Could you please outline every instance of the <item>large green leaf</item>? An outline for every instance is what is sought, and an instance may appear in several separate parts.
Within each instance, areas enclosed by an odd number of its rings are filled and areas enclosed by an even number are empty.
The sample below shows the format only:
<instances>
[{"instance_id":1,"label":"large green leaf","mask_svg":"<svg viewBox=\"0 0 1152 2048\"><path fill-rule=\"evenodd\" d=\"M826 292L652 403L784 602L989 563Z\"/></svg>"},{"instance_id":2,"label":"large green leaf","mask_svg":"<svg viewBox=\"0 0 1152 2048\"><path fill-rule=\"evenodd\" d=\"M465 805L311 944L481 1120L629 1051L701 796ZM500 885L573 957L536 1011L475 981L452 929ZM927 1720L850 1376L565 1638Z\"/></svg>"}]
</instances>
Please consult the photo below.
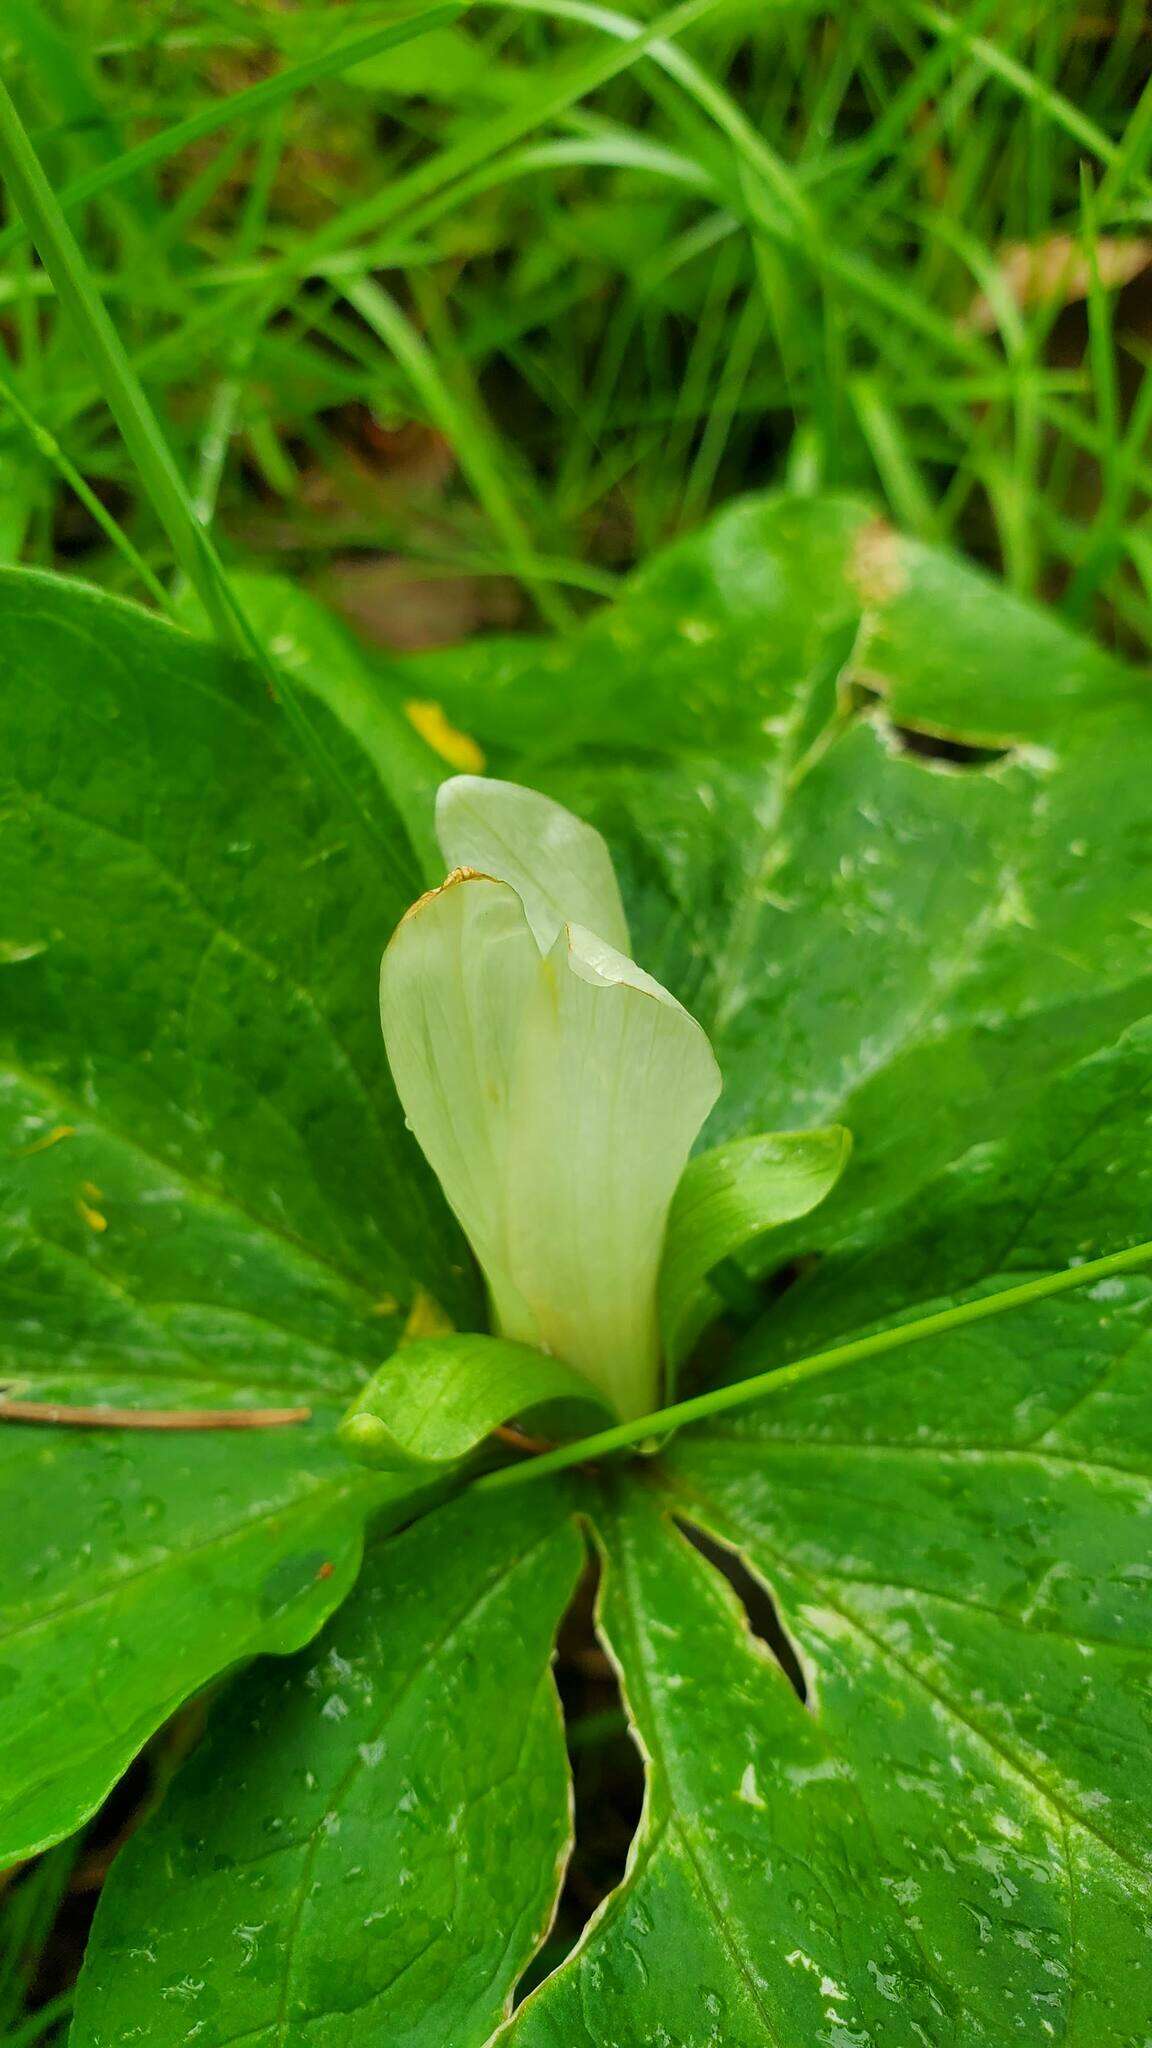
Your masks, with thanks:
<instances>
[{"instance_id":1,"label":"large green leaf","mask_svg":"<svg viewBox=\"0 0 1152 2048\"><path fill-rule=\"evenodd\" d=\"M955 563L892 537L857 507L745 504L652 567L623 603L540 669L506 648L483 675L425 661L422 685L489 748L499 769L537 781L600 825L617 853L636 950L711 1026L726 1081L712 1135L838 1119L854 1132L855 1155L838 1188L809 1220L766 1241L774 1266L802 1252L801 1275L745 1341L734 1369L753 1371L966 1293L1145 1238L1152 1209L1148 1035L1129 1028L1152 1009L1152 838L1146 792L1152 713L1146 682ZM570 2045L624 2031L685 2042L1048 2039L1129 2046L1152 2031L1152 1974L1146 1965L1152 1805L1144 1772L1152 1662L1147 1505L1152 1443L1147 1281L1130 1277L786 1397L740 1424L683 1437L664 1458L670 1503L743 1548L784 1605L813 1689L807 1711L740 1644L706 1568L627 1499L612 1514L607 1616L652 1772L649 1810L631 1878L581 1953L526 2006L512 2037Z\"/></svg>"},{"instance_id":2,"label":"large green leaf","mask_svg":"<svg viewBox=\"0 0 1152 2048\"><path fill-rule=\"evenodd\" d=\"M319 2048L356 2040L429 2048L480 2048L506 2010L520 1972L547 1931L571 1835L561 1719L549 1668L552 1636L582 1562L584 1548L559 1496L543 1489L512 1504L456 1503L370 1554L357 1591L320 1641L292 1665L268 1668L237 1687L152 1830L127 1850L101 1911L97 1958L85 1977L76 2023L78 2037L106 2048L145 2038L157 2048L306 2041Z\"/></svg>"},{"instance_id":3,"label":"large green leaf","mask_svg":"<svg viewBox=\"0 0 1152 2048\"><path fill-rule=\"evenodd\" d=\"M1152 1456L1152 1281L1140 1275L1050 1303L790 1392L679 1440L664 1457L665 1498L623 1487L601 1520L608 1559L607 1627L651 1772L649 1803L632 1873L577 1959L539 1991L512 2032L518 2048L610 2037L630 2014L637 2038L706 2043L699 1987L711 1987L717 2039L734 2048L822 2039L998 2044L1015 2039L1120 2044L1144 2039L1152 2013L1152 1798L1142 1762L1152 1740L1152 1584L1148 1533ZM827 1258L820 1291L859 1327L904 1284L939 1289L1055 1261L1059 1247L1092 1245L1118 1161L1131 1162L1112 1222L1119 1235L1147 1216L1151 1191L1152 1031L1076 1068L1025 1128L943 1177L865 1257ZM807 1707L745 1629L732 1599L668 1523L673 1514L740 1551L773 1593L811 1687ZM581 2031L590 2007L602 2036Z\"/></svg>"},{"instance_id":4,"label":"large green leaf","mask_svg":"<svg viewBox=\"0 0 1152 2048\"><path fill-rule=\"evenodd\" d=\"M792 2048L1062 2041L1066 2048L1132 2048L1152 2036L1147 1702L1150 1676L1148 1280L1130 1275L781 1395L677 1439L657 1460L536 1502L557 1558L569 1556L565 1500L594 1522L606 1561L602 1619L647 1763L648 1801L629 1871L578 1949L512 2016L500 2038L547 2048L665 2039L683 2048ZM380 689L437 700L504 774L540 785L605 830L617 860L636 953L711 1029L727 1084L708 1137L844 1123L854 1155L827 1201L762 1241L778 1280L733 1358L748 1373L968 1293L1148 1237L1152 838L1145 788L1152 708L1144 680L946 559L896 540L854 505L765 501L740 506L653 566L621 603L563 645L499 643L407 664ZM188 1902L203 1884L216 1930L252 1926L246 1869L213 1872L207 1767L194 1761L176 1805L145 1829L107 1888L75 2048L157 2035L157 1981L127 1956L133 1925L163 1959L164 1984L208 1986L198 2009L222 2042L248 2030L279 2048L340 2048L364 2038L364 2019L309 1982L310 2005L251 2008L226 1943L207 1944ZM514 1774L518 1898L532 1899L505 1969L436 1981L435 2039L468 2042L493 2028L555 1888L556 1808ZM531 1752L548 1619L531 1605L531 1659L501 1694L487 1670L432 1656L412 1758L441 1722L473 1754ZM253 1840L261 1817L295 1813L297 1698L275 1670L223 1709L209 1755L218 1777L257 1696L260 1797L223 1788L220 1825ZM803 1704L767 1648L751 1640L713 1562L672 1525L677 1516L733 1549L771 1589L809 1685ZM399 1539L425 1561L408 1609L430 1630L461 1568L457 1511ZM436 1210L434 1242L398 1174L397 1264L446 1291L457 1244ZM222 1130L217 1198L251 1185L259 1131ZM369 1859L354 1835L324 1836L327 1891L354 1895ZM343 1977L375 2001L386 1994L350 1912L336 1951ZM320 1207L356 1168L342 1132L315 1131ZM380 2037L419 2042L426 2019L381 2004ZM436 1938L488 1940L439 1898ZM479 1808L466 1829L469 1860L503 1836ZM421 1811L439 1839L456 1811L450 1784ZM461 1731L458 1691L481 1684L474 1724Z\"/></svg>"},{"instance_id":5,"label":"large green leaf","mask_svg":"<svg viewBox=\"0 0 1152 2048\"><path fill-rule=\"evenodd\" d=\"M177 1701L241 1655L300 1644L342 1595L354 1571L363 1517L382 1489L354 1478L329 1444L332 1419L393 1343L417 1279L459 1314L470 1304L460 1241L405 1131L390 1087L371 999L379 953L417 871L368 765L349 751L348 766L381 826L378 857L357 837L355 821L314 780L256 678L131 608L43 576L3 572L0 579L0 1370L27 1397L143 1408L310 1403L325 1411L310 1429L222 1437L10 1429L3 1436L0 1658L7 1682L0 1863L77 1825Z\"/></svg>"},{"instance_id":6,"label":"large green leaf","mask_svg":"<svg viewBox=\"0 0 1152 2048\"><path fill-rule=\"evenodd\" d=\"M503 647L489 657L421 657L419 684L490 750L494 768L540 783L606 832L622 876L636 957L686 1002L712 1032L726 1080L712 1136L844 1121L856 1138L855 1162L819 1219L895 1197L972 1142L995 1133L1068 1057L1103 1044L1152 1006L1150 828L1143 773L1150 733L1148 684L1139 676L951 560L886 533L853 504L755 500L731 510L705 534L670 551L579 639L547 653ZM941 730L1007 751L963 765L910 752L902 735Z\"/></svg>"},{"instance_id":7,"label":"large green leaf","mask_svg":"<svg viewBox=\"0 0 1152 2048\"><path fill-rule=\"evenodd\" d=\"M108 1792L138 1748L176 1706L227 1666L260 1651L290 1651L307 1641L355 1580L365 1517L385 1490L357 1480L331 1443L332 1415L323 1427L212 1436L10 1428L0 1436L0 1487L4 1589L0 1660L0 1777L4 1798L0 1862L30 1853L80 1825Z\"/></svg>"}]
</instances>

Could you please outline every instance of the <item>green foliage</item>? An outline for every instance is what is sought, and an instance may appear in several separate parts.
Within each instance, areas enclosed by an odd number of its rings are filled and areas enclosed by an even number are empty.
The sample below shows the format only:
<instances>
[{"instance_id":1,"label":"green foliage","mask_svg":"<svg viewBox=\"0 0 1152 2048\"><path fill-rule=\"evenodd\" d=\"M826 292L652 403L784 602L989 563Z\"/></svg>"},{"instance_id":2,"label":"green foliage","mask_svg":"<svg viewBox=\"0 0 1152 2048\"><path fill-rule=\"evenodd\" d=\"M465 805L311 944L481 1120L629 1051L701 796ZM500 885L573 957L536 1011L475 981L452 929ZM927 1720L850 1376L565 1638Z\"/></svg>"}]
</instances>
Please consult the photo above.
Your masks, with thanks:
<instances>
[{"instance_id":1,"label":"green foliage","mask_svg":"<svg viewBox=\"0 0 1152 2048\"><path fill-rule=\"evenodd\" d=\"M72 2048L252 2041L337 2048L362 2038L563 2048L629 2038L742 2048L890 2039L1127 2048L1152 2028L1147 1793L1151 1279L1129 1271L796 1386L681 1432L655 1456L489 1494L408 1496L342 1458L332 1427L429 1289L465 1331L482 1320L460 1240L398 1116L374 1019L375 963L405 896L306 773L256 675L126 607L36 575L2 579L6 1372L53 1396L149 1407L307 1401L311 1425L224 1435L9 1429L3 1448L31 1503L5 1522L10 1627L37 1650L13 1659L5 1729L30 1728L28 1778L13 1782L8 1854L76 1825L175 1700L258 1650L300 1654L246 1671L215 1706L208 1739L112 1869L81 1986ZM737 1319L725 1372L750 1376L862 1334L1146 1239L1152 1189L1146 760L1152 711L1143 679L939 553L899 539L851 501L750 500L654 563L617 605L565 642L483 643L381 677L381 706L433 697L504 773L540 785L605 831L620 873L636 955L702 1017L726 1075L709 1142L842 1123L854 1152L826 1198L738 1255L759 1313ZM629 1867L580 1945L513 2011L517 1986L549 1923L571 1834L551 1650L584 1558L583 1529L602 1558L601 1622L645 1764L647 1803ZM404 866L411 845L380 781L353 684L348 728L330 692L324 736ZM796 1663L753 1638L707 1542L737 1554L773 1600ZM365 1573L314 1643L302 1647L347 1588L374 1507Z\"/></svg>"},{"instance_id":2,"label":"green foliage","mask_svg":"<svg viewBox=\"0 0 1152 2048\"><path fill-rule=\"evenodd\" d=\"M382 2040L480 2048L504 2014L513 1985L545 1932L570 1838L563 1731L548 1667L552 1638L581 1567L582 1548L563 1495L535 1494L509 1508L458 1503L370 1554L355 1594L316 1649L283 1668L269 1667L238 1684L154 1828L122 1859L122 1883L103 1918L109 1949L85 1982L75 2028L80 2038L105 2044L129 2039L142 2022L161 2039L180 2040L196 2025L202 2039L351 2042L376 2032ZM156 1854L165 1864L163 1925L154 1917Z\"/></svg>"},{"instance_id":3,"label":"green foliage","mask_svg":"<svg viewBox=\"0 0 1152 2048\"><path fill-rule=\"evenodd\" d=\"M576 1404L576 1422L592 1428L611 1411L591 1384L561 1360L524 1344L477 1334L442 1336L408 1344L396 1352L357 1395L340 1428L341 1440L353 1456L376 1469L439 1468L456 1464L510 1417L526 1418L539 1409Z\"/></svg>"},{"instance_id":4,"label":"green foliage","mask_svg":"<svg viewBox=\"0 0 1152 2048\"><path fill-rule=\"evenodd\" d=\"M19 0L0 26L7 75L110 302L131 368L144 379L203 513L217 511L223 539L247 562L283 552L314 573L363 550L396 549L427 570L516 577L534 604L560 620L566 587L594 589L733 490L787 477L803 488L877 489L903 525L995 560L1019 592L1042 592L1126 638L1149 628L1147 351L1122 284L1142 267L1150 183L1145 24L1138 0L1101 10L906 1L853 8L708 0L679 11L677 41L662 40L651 0L623 11L574 0L492 0L397 46L419 8L239 5L239 0L150 0L146 30L127 36L115 0ZM153 573L168 571L169 547L14 223L8 224L0 279L20 400L51 441L13 417L5 433L3 543L9 558L49 564L62 544L118 588L138 573L72 500L65 464L93 484ZM391 468L386 436L412 422L450 440L460 473L440 492Z\"/></svg>"},{"instance_id":5,"label":"green foliage","mask_svg":"<svg viewBox=\"0 0 1152 2048\"><path fill-rule=\"evenodd\" d=\"M460 1314L472 1304L452 1230L395 1106L378 1086L379 1026L360 998L406 893L373 871L355 833L312 783L261 684L234 664L117 602L38 575L3 575L0 902L4 903L0 1075L0 1198L4 1215L0 1373L32 1398L154 1407L311 1404L313 1423L281 1434L189 1438L3 1431L5 1671L23 1706L4 1715L3 1862L78 1825L173 1706L239 1656L303 1642L348 1586L380 1484L356 1479L330 1438L351 1387L395 1340L417 1277ZM406 864L405 836L392 820L396 865ZM365 767L361 784L381 813L375 778ZM66 1724L72 1735L61 1749L44 1732Z\"/></svg>"},{"instance_id":6,"label":"green foliage","mask_svg":"<svg viewBox=\"0 0 1152 2048\"><path fill-rule=\"evenodd\" d=\"M744 1253L770 1230L809 1214L831 1191L846 1166L851 1151L851 1133L837 1126L830 1129L790 1134L752 1134L706 1152L691 1161L677 1189L669 1217L661 1279L661 1313L666 1353L671 1370L679 1366L706 1324L720 1313L723 1297L709 1276L739 1253Z\"/></svg>"}]
</instances>

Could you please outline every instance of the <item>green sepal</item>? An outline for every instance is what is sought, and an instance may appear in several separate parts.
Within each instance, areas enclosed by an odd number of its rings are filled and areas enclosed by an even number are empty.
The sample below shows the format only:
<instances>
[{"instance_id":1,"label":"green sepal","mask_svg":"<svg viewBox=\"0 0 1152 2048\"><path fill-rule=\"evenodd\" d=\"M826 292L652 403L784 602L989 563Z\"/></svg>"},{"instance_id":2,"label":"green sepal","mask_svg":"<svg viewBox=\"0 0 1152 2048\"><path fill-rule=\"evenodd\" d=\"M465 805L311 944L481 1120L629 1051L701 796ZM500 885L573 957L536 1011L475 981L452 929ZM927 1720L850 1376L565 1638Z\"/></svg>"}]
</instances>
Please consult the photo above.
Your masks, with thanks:
<instances>
[{"instance_id":1,"label":"green sepal","mask_svg":"<svg viewBox=\"0 0 1152 2048\"><path fill-rule=\"evenodd\" d=\"M674 1373L707 1323L723 1309L721 1296L708 1280L714 1269L767 1231L804 1216L822 1202L840 1178L852 1150L851 1132L836 1125L804 1132L757 1134L726 1143L692 1159L680 1181L670 1213L660 1278L661 1327L669 1373Z\"/></svg>"},{"instance_id":2,"label":"green sepal","mask_svg":"<svg viewBox=\"0 0 1152 2048\"><path fill-rule=\"evenodd\" d=\"M424 1339L401 1347L359 1393L339 1427L339 1439L357 1460L378 1469L442 1468L460 1461L500 1424L548 1408L557 1427L566 1424L569 1413L576 1428L587 1426L590 1411L600 1417L613 1413L596 1389L572 1367L527 1345L473 1333Z\"/></svg>"}]
</instances>

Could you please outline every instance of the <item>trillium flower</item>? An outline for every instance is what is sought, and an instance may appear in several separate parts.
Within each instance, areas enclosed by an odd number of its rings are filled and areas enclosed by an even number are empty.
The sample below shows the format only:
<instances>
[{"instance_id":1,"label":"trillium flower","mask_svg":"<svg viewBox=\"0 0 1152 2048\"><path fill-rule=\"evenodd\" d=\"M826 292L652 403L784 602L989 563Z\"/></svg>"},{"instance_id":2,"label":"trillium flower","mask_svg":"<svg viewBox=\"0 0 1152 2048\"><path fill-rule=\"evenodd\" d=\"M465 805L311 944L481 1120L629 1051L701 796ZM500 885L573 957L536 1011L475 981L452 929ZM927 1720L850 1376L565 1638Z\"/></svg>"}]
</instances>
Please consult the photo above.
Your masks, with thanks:
<instances>
[{"instance_id":1,"label":"trillium flower","mask_svg":"<svg viewBox=\"0 0 1152 2048\"><path fill-rule=\"evenodd\" d=\"M381 1014L386 1049L405 1114L481 1264L496 1332L563 1360L584 1375L625 1419L657 1406L661 1351L658 1283L669 1209L695 1140L720 1091L720 1072L705 1032L671 994L632 961L626 918L607 847L597 832L539 792L491 779L460 775L441 786L436 829L449 876L408 911L387 948L381 970Z\"/></svg>"}]
</instances>

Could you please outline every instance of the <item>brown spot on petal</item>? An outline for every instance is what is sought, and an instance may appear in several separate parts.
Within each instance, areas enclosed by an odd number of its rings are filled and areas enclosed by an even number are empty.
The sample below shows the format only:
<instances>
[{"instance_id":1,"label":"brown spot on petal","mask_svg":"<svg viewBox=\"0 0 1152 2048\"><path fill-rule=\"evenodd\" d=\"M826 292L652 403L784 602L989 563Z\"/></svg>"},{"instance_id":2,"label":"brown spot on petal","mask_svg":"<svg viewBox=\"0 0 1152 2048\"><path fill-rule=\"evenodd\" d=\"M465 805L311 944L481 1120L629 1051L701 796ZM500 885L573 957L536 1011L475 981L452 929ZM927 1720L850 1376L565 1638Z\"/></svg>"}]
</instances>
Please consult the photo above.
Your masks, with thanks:
<instances>
[{"instance_id":1,"label":"brown spot on petal","mask_svg":"<svg viewBox=\"0 0 1152 2048\"><path fill-rule=\"evenodd\" d=\"M441 884L426 892L413 903L404 914L401 924L414 917L428 904L452 888L462 883L480 880L494 883L496 878L469 867L459 867L452 870Z\"/></svg>"}]
</instances>

